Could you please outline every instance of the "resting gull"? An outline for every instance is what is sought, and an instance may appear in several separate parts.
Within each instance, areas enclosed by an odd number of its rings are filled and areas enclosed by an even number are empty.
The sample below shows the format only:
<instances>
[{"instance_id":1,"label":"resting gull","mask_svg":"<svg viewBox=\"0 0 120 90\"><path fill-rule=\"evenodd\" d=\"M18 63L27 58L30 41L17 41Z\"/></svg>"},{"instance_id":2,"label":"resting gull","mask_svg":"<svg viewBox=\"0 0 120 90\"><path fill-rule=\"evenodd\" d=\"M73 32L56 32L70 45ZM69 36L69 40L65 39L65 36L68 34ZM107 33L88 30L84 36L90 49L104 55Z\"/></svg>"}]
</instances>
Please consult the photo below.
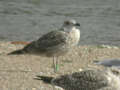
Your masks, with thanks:
<instances>
[{"instance_id":1,"label":"resting gull","mask_svg":"<svg viewBox=\"0 0 120 90\"><path fill-rule=\"evenodd\" d=\"M120 69L120 59L106 59L102 60L96 60L95 59L94 64L98 65L102 65L106 67L115 67Z\"/></svg>"},{"instance_id":2,"label":"resting gull","mask_svg":"<svg viewBox=\"0 0 120 90\"><path fill-rule=\"evenodd\" d=\"M80 72L75 72L71 74L68 74L56 77L57 78L52 77L42 76L38 76L34 79L41 80L45 83L48 84L52 84L54 86L58 86L64 89L65 90L120 90L120 71L116 68L108 68L100 69L96 68L98 69L93 68L95 69L91 68L93 69L87 69Z\"/></svg>"},{"instance_id":3,"label":"resting gull","mask_svg":"<svg viewBox=\"0 0 120 90\"><path fill-rule=\"evenodd\" d=\"M56 72L58 68L58 62L57 58L60 56L62 56L66 54L70 49L71 51L71 48L75 46L79 43L80 35L80 30L76 28L76 26L80 26L81 25L74 20L66 20L62 26L59 30L55 30L48 33L39 38L38 40L34 41L27 45L22 49L14 51L8 54L9 55L13 55L28 54L32 54L41 55L49 57L53 57L54 71Z\"/></svg>"}]
</instances>

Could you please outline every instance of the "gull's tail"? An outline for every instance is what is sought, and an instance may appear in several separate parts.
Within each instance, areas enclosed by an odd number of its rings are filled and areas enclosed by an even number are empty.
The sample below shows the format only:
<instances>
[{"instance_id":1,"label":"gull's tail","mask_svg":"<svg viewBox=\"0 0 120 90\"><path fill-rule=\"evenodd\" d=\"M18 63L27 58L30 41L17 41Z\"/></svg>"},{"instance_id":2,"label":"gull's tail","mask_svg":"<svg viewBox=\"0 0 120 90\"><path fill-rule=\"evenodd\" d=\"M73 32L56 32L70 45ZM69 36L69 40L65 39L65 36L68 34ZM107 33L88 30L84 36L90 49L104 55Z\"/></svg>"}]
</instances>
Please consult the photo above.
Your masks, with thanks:
<instances>
[{"instance_id":1,"label":"gull's tail","mask_svg":"<svg viewBox=\"0 0 120 90\"><path fill-rule=\"evenodd\" d=\"M53 77L43 76L36 76L36 78L34 79L38 80L42 80L44 83L51 84L51 82L53 79Z\"/></svg>"},{"instance_id":2,"label":"gull's tail","mask_svg":"<svg viewBox=\"0 0 120 90\"><path fill-rule=\"evenodd\" d=\"M17 50L9 53L6 55L19 55L24 53L25 52L21 49L19 50Z\"/></svg>"}]
</instances>

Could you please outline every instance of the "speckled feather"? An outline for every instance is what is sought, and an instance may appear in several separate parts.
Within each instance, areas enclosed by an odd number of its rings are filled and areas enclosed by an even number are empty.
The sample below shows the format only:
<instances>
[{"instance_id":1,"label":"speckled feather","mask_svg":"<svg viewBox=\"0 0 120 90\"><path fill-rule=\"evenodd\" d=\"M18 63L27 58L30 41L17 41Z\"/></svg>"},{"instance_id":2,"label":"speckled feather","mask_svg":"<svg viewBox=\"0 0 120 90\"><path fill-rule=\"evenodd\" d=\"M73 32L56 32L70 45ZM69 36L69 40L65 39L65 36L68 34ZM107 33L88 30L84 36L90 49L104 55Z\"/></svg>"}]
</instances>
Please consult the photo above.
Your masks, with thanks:
<instances>
[{"instance_id":1,"label":"speckled feather","mask_svg":"<svg viewBox=\"0 0 120 90\"><path fill-rule=\"evenodd\" d=\"M53 82L54 84L65 88L67 90L79 90L77 89L82 90L95 90L100 88L104 86L107 86L108 82L107 78L102 74L101 73L101 72L90 70L86 70L88 71L77 72L70 75L66 75L62 76L59 78L54 79ZM85 89L86 88L88 89Z\"/></svg>"},{"instance_id":2,"label":"speckled feather","mask_svg":"<svg viewBox=\"0 0 120 90\"><path fill-rule=\"evenodd\" d=\"M70 42L68 42L68 39L70 39L69 35L66 33L62 31L52 31L44 35L39 39L36 41L31 42L31 43L24 47L23 51L26 53L39 54L43 53L41 54L46 54L48 56L53 56L50 54L57 54L57 52L60 53L58 52L62 53L67 52L70 47Z\"/></svg>"},{"instance_id":3,"label":"speckled feather","mask_svg":"<svg viewBox=\"0 0 120 90\"><path fill-rule=\"evenodd\" d=\"M95 69L91 69L89 70L85 70L80 72L76 72L71 74L63 75L59 77L55 78L51 80L51 84L54 85L61 87L66 90L119 90L120 88L119 81L120 79L118 79L118 76L117 76L111 71ZM42 76L41 79L42 80L44 81L46 79L42 79ZM114 85L115 84L117 85Z\"/></svg>"}]
</instances>

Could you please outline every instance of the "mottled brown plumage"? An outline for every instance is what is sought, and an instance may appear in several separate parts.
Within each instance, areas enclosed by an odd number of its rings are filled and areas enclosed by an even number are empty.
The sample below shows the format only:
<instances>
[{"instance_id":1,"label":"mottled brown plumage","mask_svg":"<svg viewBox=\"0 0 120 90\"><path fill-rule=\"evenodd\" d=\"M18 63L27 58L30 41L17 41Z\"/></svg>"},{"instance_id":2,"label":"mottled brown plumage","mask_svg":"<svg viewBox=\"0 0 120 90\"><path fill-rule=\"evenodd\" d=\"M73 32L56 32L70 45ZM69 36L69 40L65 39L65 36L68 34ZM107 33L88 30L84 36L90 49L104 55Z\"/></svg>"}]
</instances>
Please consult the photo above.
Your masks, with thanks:
<instances>
[{"instance_id":1,"label":"mottled brown plumage","mask_svg":"<svg viewBox=\"0 0 120 90\"><path fill-rule=\"evenodd\" d=\"M41 76L37 76L37 79L44 81L46 83L54 85L61 87L66 90L120 90L120 74L119 70L115 69L97 69L93 68L95 69L91 69L80 71L82 72L77 72L70 74L60 76L55 78L51 77Z\"/></svg>"},{"instance_id":2,"label":"mottled brown plumage","mask_svg":"<svg viewBox=\"0 0 120 90\"><path fill-rule=\"evenodd\" d=\"M77 21L71 20L68 21L65 21L61 29L60 30L52 31L44 35L37 40L32 42L24 47L23 49L14 51L8 54L9 55L13 55L28 54L43 55L49 57L53 57L54 62L55 60L54 64L56 63L57 65L57 61L55 61L56 59L55 57L61 56L66 54L70 49L71 51L71 48L77 45L79 41L80 37L80 31L78 28L77 30L75 26L79 26L81 25L75 22Z\"/></svg>"},{"instance_id":3,"label":"mottled brown plumage","mask_svg":"<svg viewBox=\"0 0 120 90\"><path fill-rule=\"evenodd\" d=\"M52 31L48 33L47 34L42 36L41 38L36 41L34 41L28 45L24 47L23 51L25 52L23 53L37 54L44 55L49 57L53 56L57 56L62 55L68 51L71 47L71 45L69 41L68 43L68 39L70 39L69 35L66 33L62 31Z\"/></svg>"}]
</instances>

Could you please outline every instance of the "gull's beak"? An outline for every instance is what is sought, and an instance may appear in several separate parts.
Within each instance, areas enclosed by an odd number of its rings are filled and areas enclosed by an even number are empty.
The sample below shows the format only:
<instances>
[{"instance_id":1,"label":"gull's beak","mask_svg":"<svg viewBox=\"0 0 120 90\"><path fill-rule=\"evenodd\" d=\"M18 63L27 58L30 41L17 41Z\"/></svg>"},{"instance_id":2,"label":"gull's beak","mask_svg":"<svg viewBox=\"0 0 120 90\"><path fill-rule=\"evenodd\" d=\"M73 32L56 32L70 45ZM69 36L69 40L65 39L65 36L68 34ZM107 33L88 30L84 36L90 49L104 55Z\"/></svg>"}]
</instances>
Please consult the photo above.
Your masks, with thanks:
<instances>
[{"instance_id":1,"label":"gull's beak","mask_svg":"<svg viewBox=\"0 0 120 90\"><path fill-rule=\"evenodd\" d=\"M76 23L75 26L80 26L80 23Z\"/></svg>"}]
</instances>

